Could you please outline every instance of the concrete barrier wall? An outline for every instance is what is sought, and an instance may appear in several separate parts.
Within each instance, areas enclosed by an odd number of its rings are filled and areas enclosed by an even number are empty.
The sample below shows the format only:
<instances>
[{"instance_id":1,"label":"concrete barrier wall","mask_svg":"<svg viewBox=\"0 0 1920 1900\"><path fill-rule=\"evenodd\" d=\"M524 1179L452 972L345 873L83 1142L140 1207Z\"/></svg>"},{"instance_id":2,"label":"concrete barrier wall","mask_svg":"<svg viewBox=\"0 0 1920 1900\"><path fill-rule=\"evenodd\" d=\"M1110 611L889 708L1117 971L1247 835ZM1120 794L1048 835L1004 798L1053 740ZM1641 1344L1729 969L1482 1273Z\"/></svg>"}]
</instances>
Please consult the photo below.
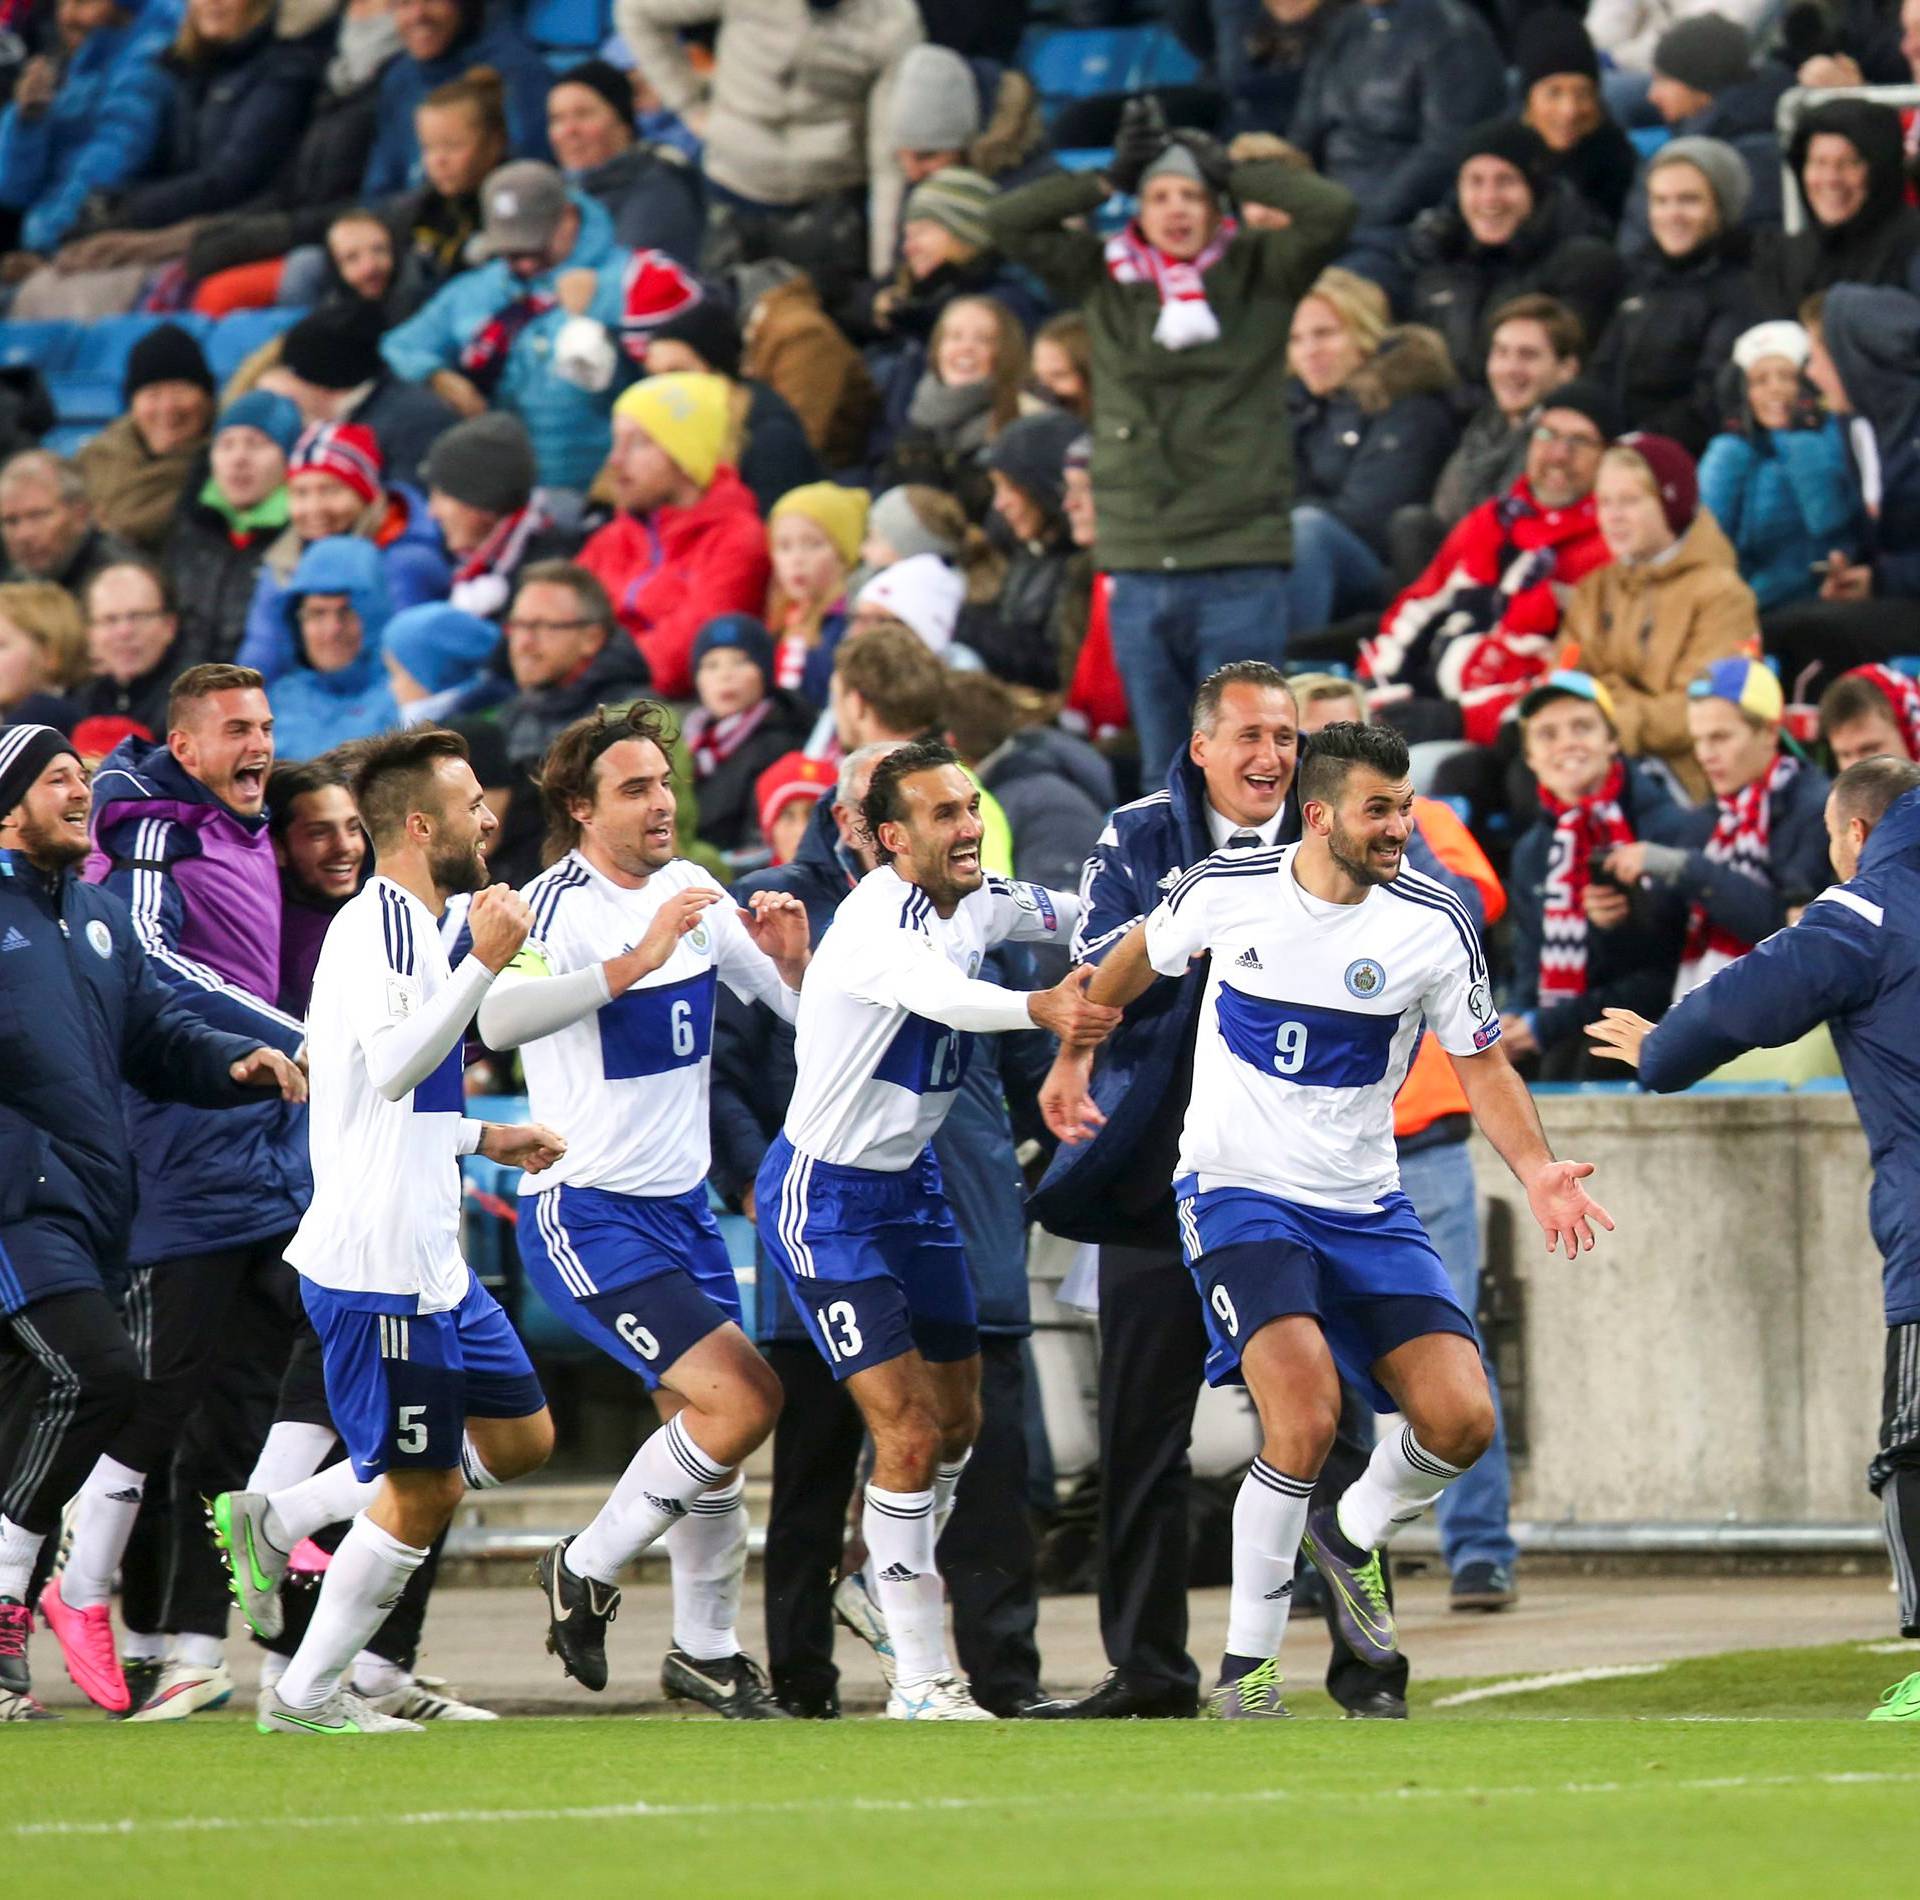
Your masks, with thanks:
<instances>
[{"instance_id":1,"label":"concrete barrier wall","mask_svg":"<svg viewBox=\"0 0 1920 1900\"><path fill-rule=\"evenodd\" d=\"M1618 1231L1575 1262L1547 1255L1516 1182L1477 1135L1473 1155L1483 1198L1508 1203L1520 1299L1529 1455L1515 1467L1514 1517L1546 1521L1871 1521L1877 1513L1863 1476L1877 1433L1883 1339L1879 1259L1867 1229L1868 1155L1847 1095L1547 1096L1539 1105L1557 1155L1594 1162L1593 1194L1615 1217Z\"/></svg>"}]
</instances>

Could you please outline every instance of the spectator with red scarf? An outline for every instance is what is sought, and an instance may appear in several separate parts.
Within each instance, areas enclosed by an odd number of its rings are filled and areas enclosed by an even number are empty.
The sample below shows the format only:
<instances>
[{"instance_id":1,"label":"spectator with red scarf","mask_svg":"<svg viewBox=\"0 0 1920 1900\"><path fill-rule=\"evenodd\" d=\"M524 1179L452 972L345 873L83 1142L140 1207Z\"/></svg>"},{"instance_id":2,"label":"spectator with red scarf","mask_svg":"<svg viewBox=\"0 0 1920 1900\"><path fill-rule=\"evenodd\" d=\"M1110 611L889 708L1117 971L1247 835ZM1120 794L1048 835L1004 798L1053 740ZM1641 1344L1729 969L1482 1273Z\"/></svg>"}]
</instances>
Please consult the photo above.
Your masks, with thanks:
<instances>
[{"instance_id":1,"label":"spectator with red scarf","mask_svg":"<svg viewBox=\"0 0 1920 1900\"><path fill-rule=\"evenodd\" d=\"M798 695L775 684L775 643L765 625L747 613L727 613L710 620L693 642L693 668L698 704L684 722L683 735L693 760L700 837L721 851L740 852L760 842L756 786L764 769L803 746L814 724L814 713Z\"/></svg>"},{"instance_id":2,"label":"spectator with red scarf","mask_svg":"<svg viewBox=\"0 0 1920 1900\"><path fill-rule=\"evenodd\" d=\"M1514 847L1508 883L1513 934L1512 972L1503 1000L1503 1043L1515 1059L1537 1058L1540 1079L1574 1080L1595 1072L1581 1029L1611 1006L1657 1018L1670 998L1683 928L1683 905L1670 891L1637 890L1605 868L1607 855L1650 833L1674 837L1683 815L1654 775L1621 756L1610 693L1584 672L1556 671L1526 696L1519 709L1527 763L1537 778L1540 816Z\"/></svg>"},{"instance_id":3,"label":"spectator with red scarf","mask_svg":"<svg viewBox=\"0 0 1920 1900\"><path fill-rule=\"evenodd\" d=\"M1855 668L1833 683L1822 696L1819 708L1820 734L1830 750L1836 774L1866 759L1882 755L1920 761L1920 683L1890 667L1874 664Z\"/></svg>"},{"instance_id":4,"label":"spectator with red scarf","mask_svg":"<svg viewBox=\"0 0 1920 1900\"><path fill-rule=\"evenodd\" d=\"M1730 657L1708 668L1689 687L1688 720L1697 757L1714 802L1686 814L1675 843L1626 842L1607 852L1607 873L1630 888L1645 880L1688 901L1687 927L1674 999L1685 995L1787 923L1832 880L1824 812L1829 780L1780 742L1783 692L1773 673L1760 661Z\"/></svg>"},{"instance_id":5,"label":"spectator with red scarf","mask_svg":"<svg viewBox=\"0 0 1920 1900\"><path fill-rule=\"evenodd\" d=\"M691 658L696 635L712 618L728 613L757 614L765 597L771 569L764 526L752 495L725 457L730 429L728 384L721 377L684 372L647 378L627 391L614 407L614 451L609 466L619 513L582 548L578 562L603 582L622 627L646 659L656 693L665 698L685 697L692 688Z\"/></svg>"},{"instance_id":6,"label":"spectator with red scarf","mask_svg":"<svg viewBox=\"0 0 1920 1900\"><path fill-rule=\"evenodd\" d=\"M1385 613L1378 635L1363 644L1360 668L1378 715L1416 741L1463 739L1478 746L1492 744L1515 705L1552 667L1565 591L1611 558L1597 522L1593 489L1600 458L1612 431L1612 410L1603 389L1577 378L1551 393L1533 426L1524 475L1505 493L1471 511L1453 528L1428 567Z\"/></svg>"}]
</instances>

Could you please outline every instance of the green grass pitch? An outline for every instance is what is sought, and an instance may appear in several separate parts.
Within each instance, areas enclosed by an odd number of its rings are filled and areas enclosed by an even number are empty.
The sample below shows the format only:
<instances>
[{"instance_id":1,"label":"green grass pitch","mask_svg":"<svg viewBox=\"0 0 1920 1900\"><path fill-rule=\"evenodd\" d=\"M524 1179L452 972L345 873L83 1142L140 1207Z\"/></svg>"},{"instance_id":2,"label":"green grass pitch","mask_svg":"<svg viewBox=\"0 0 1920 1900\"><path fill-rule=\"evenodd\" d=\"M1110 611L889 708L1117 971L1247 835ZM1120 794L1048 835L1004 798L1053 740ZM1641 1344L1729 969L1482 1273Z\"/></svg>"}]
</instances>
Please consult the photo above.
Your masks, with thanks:
<instances>
[{"instance_id":1,"label":"green grass pitch","mask_svg":"<svg viewBox=\"0 0 1920 1900\"><path fill-rule=\"evenodd\" d=\"M522 1720L338 1745L259 1735L240 1717L118 1730L84 1716L0 1736L0 1883L9 1894L50 1895L444 1896L648 1894L813 1896L1284 1895L1290 1891L1499 1896L1908 1894L1920 1883L1920 1727L1861 1720L1902 1660L1844 1648L1724 1657L1629 1678L1442 1709L1420 1706L1412 1723L1027 1725L916 1728L873 1721L771 1726L670 1719ZM1303 1717L1329 1706L1304 1684L1295 1699ZM1437 1682L1420 1691L1423 1705L1464 1686Z\"/></svg>"}]
</instances>

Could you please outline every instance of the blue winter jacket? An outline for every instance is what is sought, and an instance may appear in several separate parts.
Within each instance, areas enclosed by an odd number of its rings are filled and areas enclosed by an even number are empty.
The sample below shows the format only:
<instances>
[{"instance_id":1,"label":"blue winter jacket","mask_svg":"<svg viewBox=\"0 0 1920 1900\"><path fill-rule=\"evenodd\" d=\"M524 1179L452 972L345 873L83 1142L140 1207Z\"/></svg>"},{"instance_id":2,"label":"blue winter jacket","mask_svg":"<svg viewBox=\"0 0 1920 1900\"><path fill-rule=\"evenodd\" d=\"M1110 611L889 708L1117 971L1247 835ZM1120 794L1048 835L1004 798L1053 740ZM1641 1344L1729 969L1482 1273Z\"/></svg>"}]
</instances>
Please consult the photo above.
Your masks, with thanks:
<instances>
[{"instance_id":1,"label":"blue winter jacket","mask_svg":"<svg viewBox=\"0 0 1920 1900\"><path fill-rule=\"evenodd\" d=\"M582 221L573 252L551 272L525 282L514 276L499 258L452 278L418 313L382 338L382 353L395 374L422 384L439 370L458 369L461 352L487 322L531 293L553 294L559 276L582 268L595 271L599 283L587 313L617 332L629 253L615 243L611 218L598 203L575 189L568 194ZM557 305L526 323L514 338L490 404L522 419L534 443L540 485L586 491L606 460L611 445L611 409L618 392L635 372L623 353L611 387L592 393L554 376L549 365L556 337L569 315Z\"/></svg>"},{"instance_id":2,"label":"blue winter jacket","mask_svg":"<svg viewBox=\"0 0 1920 1900\"><path fill-rule=\"evenodd\" d=\"M19 245L28 252L50 256L66 238L90 194L117 190L148 167L158 144L171 90L159 59L178 26L179 7L156 0L127 25L96 32L84 42L63 75L49 108L31 122L12 104L0 116L0 204L24 212Z\"/></svg>"},{"instance_id":3,"label":"blue winter jacket","mask_svg":"<svg viewBox=\"0 0 1920 1900\"><path fill-rule=\"evenodd\" d=\"M1022 1180L1006 1098L1009 1087L1031 1097L1051 1058L1051 1038L1035 1031L976 1038L966 1074L934 1146L972 1277L982 1333L1021 1336L1030 1330ZM794 1029L763 1004L743 1004L721 985L714 1032L711 1102L712 1182L724 1197L737 1203L783 1121L794 1084ZM808 912L812 940L817 944L858 873L839 853L829 800L821 800L793 862L751 875L734 888L743 901L757 890L781 890L800 897ZM759 1330L762 1340L804 1340L807 1336L779 1277L761 1252ZM983 978L1022 987L1024 954L1006 945L983 965Z\"/></svg>"},{"instance_id":4,"label":"blue winter jacket","mask_svg":"<svg viewBox=\"0 0 1920 1900\"><path fill-rule=\"evenodd\" d=\"M1170 1246L1177 1242L1171 1186L1191 1073L1191 1057L1205 986L1204 958L1179 979L1158 979L1127 1008L1119 1030L1101 1047L1090 1091L1106 1122L1086 1144L1060 1147L1029 1202L1029 1214L1054 1234L1077 1241ZM1075 962L1098 963L1154 909L1181 872L1213 854L1204 777L1184 750L1171 765L1166 786L1113 812L1081 877L1082 912L1072 948ZM1416 831L1407 848L1407 862L1461 895L1478 926L1484 911L1477 888L1442 865ZM1290 843L1301 835L1297 795L1290 792L1276 841Z\"/></svg>"},{"instance_id":5,"label":"blue winter jacket","mask_svg":"<svg viewBox=\"0 0 1920 1900\"><path fill-rule=\"evenodd\" d=\"M1859 501L1840 420L1831 417L1821 428L1716 435L1708 445L1699 465L1700 499L1734 544L1741 570L1762 610L1816 596L1820 582L1811 569L1837 549L1850 549L1858 535Z\"/></svg>"},{"instance_id":6,"label":"blue winter jacket","mask_svg":"<svg viewBox=\"0 0 1920 1900\"><path fill-rule=\"evenodd\" d=\"M133 1141L123 1103L123 1078L164 1100L257 1110L261 1093L232 1083L228 1067L266 1040L258 1034L227 1034L211 1010L188 1008L184 996L159 976L142 949L123 897L64 872L49 879L18 855L0 848L0 1315L10 1315L53 1294L118 1283L123 1274L135 1208ZM205 1147L188 1162L198 1178L209 1173ZM235 1129L241 1118L229 1115L221 1133Z\"/></svg>"},{"instance_id":7,"label":"blue winter jacket","mask_svg":"<svg viewBox=\"0 0 1920 1900\"><path fill-rule=\"evenodd\" d=\"M509 142L513 158L552 160L546 132L546 96L554 73L523 35L514 17L504 7L473 36L451 47L436 60L421 63L403 53L389 62L380 80L376 137L362 180L361 199L371 201L393 195L422 180L414 112L428 94L476 67L487 66L499 74L505 88Z\"/></svg>"},{"instance_id":8,"label":"blue winter jacket","mask_svg":"<svg viewBox=\"0 0 1920 1900\"><path fill-rule=\"evenodd\" d=\"M1882 1256L1885 1317L1889 1327L1920 1321L1920 1035L1920 790L1898 799L1868 838L1855 878L1821 892L1796 925L1778 932L1675 1005L1643 1044L1639 1067L1644 1087L1662 1093L1685 1089L1748 1048L1785 1046L1822 1022L1828 1023L1867 1138L1874 1173L1869 1203L1871 1231Z\"/></svg>"},{"instance_id":9,"label":"blue winter jacket","mask_svg":"<svg viewBox=\"0 0 1920 1900\"><path fill-rule=\"evenodd\" d=\"M398 612L407 607L445 600L451 586L452 568L439 527L429 514L425 495L404 482L388 482L388 491L407 505L407 525L398 537L381 548L369 541L381 563L389 612ZM256 582L236 663L260 670L270 684L295 664L298 651L283 610L285 586L274 566L274 551L271 547Z\"/></svg>"},{"instance_id":10,"label":"blue winter jacket","mask_svg":"<svg viewBox=\"0 0 1920 1900\"><path fill-rule=\"evenodd\" d=\"M1920 598L1920 298L1900 289L1841 282L1828 291L1822 317L1822 335L1856 415L1871 427L1879 460L1883 494L1878 514L1865 523L1866 559L1872 567L1874 597Z\"/></svg>"},{"instance_id":11,"label":"blue winter jacket","mask_svg":"<svg viewBox=\"0 0 1920 1900\"><path fill-rule=\"evenodd\" d=\"M401 720L383 659L382 637L390 614L380 552L358 536L321 539L307 547L279 603L288 638L299 652L299 605L307 595L347 595L362 624L363 642L359 656L342 669L323 673L301 660L273 681L269 697L275 721L275 756L286 761L308 760L343 743L397 729Z\"/></svg>"}]
</instances>

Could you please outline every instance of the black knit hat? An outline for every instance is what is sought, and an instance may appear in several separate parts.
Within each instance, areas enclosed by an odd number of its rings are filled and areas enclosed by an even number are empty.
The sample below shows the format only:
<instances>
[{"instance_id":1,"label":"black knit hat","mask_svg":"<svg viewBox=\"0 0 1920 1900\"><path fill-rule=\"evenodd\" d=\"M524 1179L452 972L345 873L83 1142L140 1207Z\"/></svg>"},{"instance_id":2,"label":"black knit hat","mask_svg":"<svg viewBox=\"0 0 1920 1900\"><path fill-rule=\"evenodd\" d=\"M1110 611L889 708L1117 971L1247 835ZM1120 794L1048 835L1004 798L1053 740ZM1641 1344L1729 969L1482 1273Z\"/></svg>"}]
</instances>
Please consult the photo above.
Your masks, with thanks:
<instances>
[{"instance_id":1,"label":"black knit hat","mask_svg":"<svg viewBox=\"0 0 1920 1900\"><path fill-rule=\"evenodd\" d=\"M988 467L1012 481L1056 518L1061 512L1064 494L1064 473L1070 451L1086 432L1082 419L1057 412L1020 417L1006 427L989 450Z\"/></svg>"},{"instance_id":2,"label":"black knit hat","mask_svg":"<svg viewBox=\"0 0 1920 1900\"><path fill-rule=\"evenodd\" d=\"M129 403L137 392L152 385L176 381L189 383L212 395L215 388L214 379L198 341L182 326L170 322L156 326L137 341L127 356L123 386L123 400Z\"/></svg>"},{"instance_id":3,"label":"black knit hat","mask_svg":"<svg viewBox=\"0 0 1920 1900\"><path fill-rule=\"evenodd\" d=\"M1542 412L1552 409L1570 410L1590 420L1605 440L1611 442L1616 432L1619 420L1613 398L1607 388L1595 379L1577 377L1549 392L1541 404Z\"/></svg>"},{"instance_id":4,"label":"black knit hat","mask_svg":"<svg viewBox=\"0 0 1920 1900\"><path fill-rule=\"evenodd\" d=\"M496 410L459 422L436 437L428 451L423 470L426 486L466 505L498 515L511 515L526 506L536 482L535 454L527 428L517 417Z\"/></svg>"},{"instance_id":5,"label":"black knit hat","mask_svg":"<svg viewBox=\"0 0 1920 1900\"><path fill-rule=\"evenodd\" d=\"M1666 77L1712 97L1750 78L1753 69L1752 46L1746 29L1724 15L1712 11L1683 18L1660 36L1654 47L1653 68L1656 77Z\"/></svg>"},{"instance_id":6,"label":"black knit hat","mask_svg":"<svg viewBox=\"0 0 1920 1900\"><path fill-rule=\"evenodd\" d=\"M1555 75L1574 74L1598 81L1600 63L1584 21L1576 14L1552 7L1527 15L1516 35L1515 52L1522 97L1538 82Z\"/></svg>"},{"instance_id":7,"label":"black knit hat","mask_svg":"<svg viewBox=\"0 0 1920 1900\"><path fill-rule=\"evenodd\" d=\"M560 85L576 84L591 90L603 98L621 121L631 130L635 119L633 87L630 76L603 59L591 58L569 67L554 76L549 86L549 96Z\"/></svg>"},{"instance_id":8,"label":"black knit hat","mask_svg":"<svg viewBox=\"0 0 1920 1900\"><path fill-rule=\"evenodd\" d=\"M670 318L647 328L647 339L677 340L686 344L716 373L734 379L739 373L743 345L739 326L730 308L718 297L710 293Z\"/></svg>"},{"instance_id":9,"label":"black knit hat","mask_svg":"<svg viewBox=\"0 0 1920 1900\"><path fill-rule=\"evenodd\" d=\"M1554 171L1551 151L1537 132L1517 119L1489 120L1471 129L1459 146L1456 170L1476 156L1493 156L1509 164L1524 176L1537 202L1550 187Z\"/></svg>"},{"instance_id":10,"label":"black knit hat","mask_svg":"<svg viewBox=\"0 0 1920 1900\"><path fill-rule=\"evenodd\" d=\"M342 302L321 305L285 332L281 362L295 375L317 387L333 391L348 390L377 378L385 367L379 348L383 322L378 307L356 299L352 303Z\"/></svg>"},{"instance_id":11,"label":"black knit hat","mask_svg":"<svg viewBox=\"0 0 1920 1900\"><path fill-rule=\"evenodd\" d=\"M38 723L0 727L0 819L5 819L22 800L54 758L64 753L80 756L74 744L55 728Z\"/></svg>"}]
</instances>

